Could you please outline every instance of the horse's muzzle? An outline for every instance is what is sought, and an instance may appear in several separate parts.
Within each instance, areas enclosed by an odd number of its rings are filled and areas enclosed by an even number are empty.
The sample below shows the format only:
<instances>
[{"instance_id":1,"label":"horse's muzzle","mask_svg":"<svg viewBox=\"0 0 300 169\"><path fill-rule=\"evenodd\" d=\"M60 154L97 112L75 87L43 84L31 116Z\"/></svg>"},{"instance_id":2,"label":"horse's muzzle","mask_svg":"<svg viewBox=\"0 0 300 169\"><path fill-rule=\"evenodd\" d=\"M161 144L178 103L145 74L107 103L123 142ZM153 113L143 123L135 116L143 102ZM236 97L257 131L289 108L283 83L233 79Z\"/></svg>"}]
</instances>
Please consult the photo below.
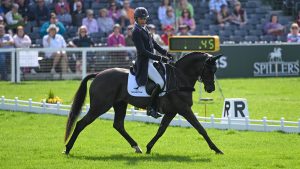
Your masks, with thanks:
<instances>
[{"instance_id":1,"label":"horse's muzzle","mask_svg":"<svg viewBox=\"0 0 300 169\"><path fill-rule=\"evenodd\" d=\"M206 92L210 93L214 91L215 90L215 86L213 85L211 86L205 86L204 88Z\"/></svg>"}]
</instances>

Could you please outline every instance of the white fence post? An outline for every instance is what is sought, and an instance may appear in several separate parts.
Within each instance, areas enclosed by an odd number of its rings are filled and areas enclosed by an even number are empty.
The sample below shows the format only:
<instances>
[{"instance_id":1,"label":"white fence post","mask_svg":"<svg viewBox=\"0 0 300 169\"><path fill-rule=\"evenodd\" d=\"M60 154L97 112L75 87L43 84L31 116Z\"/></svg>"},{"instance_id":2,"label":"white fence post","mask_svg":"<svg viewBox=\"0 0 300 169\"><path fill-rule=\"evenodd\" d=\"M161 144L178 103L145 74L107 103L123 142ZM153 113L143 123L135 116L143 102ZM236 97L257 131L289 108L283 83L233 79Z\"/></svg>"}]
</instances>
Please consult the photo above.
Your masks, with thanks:
<instances>
[{"instance_id":1,"label":"white fence post","mask_svg":"<svg viewBox=\"0 0 300 169\"><path fill-rule=\"evenodd\" d=\"M263 121L264 131L267 131L267 117L263 117Z\"/></svg>"},{"instance_id":2,"label":"white fence post","mask_svg":"<svg viewBox=\"0 0 300 169\"><path fill-rule=\"evenodd\" d=\"M29 108L29 112L31 112L32 108L32 100L31 97L28 101Z\"/></svg>"},{"instance_id":3,"label":"white fence post","mask_svg":"<svg viewBox=\"0 0 300 169\"><path fill-rule=\"evenodd\" d=\"M281 117L280 122L282 132L283 130L284 132L284 117Z\"/></svg>"},{"instance_id":4,"label":"white fence post","mask_svg":"<svg viewBox=\"0 0 300 169\"><path fill-rule=\"evenodd\" d=\"M11 52L11 82L14 83L16 82L16 78L15 74L16 76L15 69L15 65L16 67L15 62L15 58L16 60L14 52Z\"/></svg>"},{"instance_id":5,"label":"white fence post","mask_svg":"<svg viewBox=\"0 0 300 169\"><path fill-rule=\"evenodd\" d=\"M211 127L214 128L214 122L215 124L214 118L214 114L211 114L211 119L210 117L211 123Z\"/></svg>"},{"instance_id":6,"label":"white fence post","mask_svg":"<svg viewBox=\"0 0 300 169\"><path fill-rule=\"evenodd\" d=\"M82 79L86 76L87 72L87 51L82 51Z\"/></svg>"},{"instance_id":7,"label":"white fence post","mask_svg":"<svg viewBox=\"0 0 300 169\"><path fill-rule=\"evenodd\" d=\"M20 56L19 58L20 54L19 56L19 50L16 50L16 58L15 56L16 60L16 63L15 61L16 65L16 80L15 78L16 83L20 83L20 78L21 80L20 75L21 73L20 68ZM15 55L15 52L13 52L13 55Z\"/></svg>"},{"instance_id":8,"label":"white fence post","mask_svg":"<svg viewBox=\"0 0 300 169\"><path fill-rule=\"evenodd\" d=\"M298 125L298 131L300 134L300 120L299 118Z\"/></svg>"},{"instance_id":9,"label":"white fence post","mask_svg":"<svg viewBox=\"0 0 300 169\"><path fill-rule=\"evenodd\" d=\"M15 97L15 101L14 99L15 105L15 111L19 110L18 109L18 97Z\"/></svg>"},{"instance_id":10,"label":"white fence post","mask_svg":"<svg viewBox=\"0 0 300 169\"><path fill-rule=\"evenodd\" d=\"M46 101L44 100L42 101L43 113L47 112L46 111Z\"/></svg>"},{"instance_id":11,"label":"white fence post","mask_svg":"<svg viewBox=\"0 0 300 169\"><path fill-rule=\"evenodd\" d=\"M245 124L246 130L249 130L249 116L246 116L245 119Z\"/></svg>"},{"instance_id":12,"label":"white fence post","mask_svg":"<svg viewBox=\"0 0 300 169\"><path fill-rule=\"evenodd\" d=\"M133 121L134 120L135 112L134 108L133 106L130 110L131 114L131 120Z\"/></svg>"},{"instance_id":13,"label":"white fence post","mask_svg":"<svg viewBox=\"0 0 300 169\"><path fill-rule=\"evenodd\" d=\"M1 107L4 107L5 100L5 96L1 96Z\"/></svg>"},{"instance_id":14,"label":"white fence post","mask_svg":"<svg viewBox=\"0 0 300 169\"><path fill-rule=\"evenodd\" d=\"M57 102L56 106L57 114L60 114L60 102Z\"/></svg>"}]
</instances>

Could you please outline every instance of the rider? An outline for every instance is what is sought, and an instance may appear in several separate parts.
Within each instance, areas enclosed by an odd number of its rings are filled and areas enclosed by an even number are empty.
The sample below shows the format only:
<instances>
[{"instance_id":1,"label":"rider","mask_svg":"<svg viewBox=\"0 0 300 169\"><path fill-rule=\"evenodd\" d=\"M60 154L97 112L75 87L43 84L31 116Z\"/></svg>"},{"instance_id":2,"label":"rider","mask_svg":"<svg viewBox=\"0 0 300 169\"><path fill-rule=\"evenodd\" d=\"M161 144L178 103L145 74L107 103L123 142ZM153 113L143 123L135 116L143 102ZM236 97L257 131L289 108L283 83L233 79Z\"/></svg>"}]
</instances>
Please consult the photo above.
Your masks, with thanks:
<instances>
[{"instance_id":1,"label":"rider","mask_svg":"<svg viewBox=\"0 0 300 169\"><path fill-rule=\"evenodd\" d=\"M162 117L156 110L157 109L156 102L158 96L160 91L162 90L164 85L164 81L161 76L158 72L153 65L154 60L161 62L167 62L173 56L160 46L153 39L146 25L147 18L149 17L148 10L143 7L137 7L134 12L135 24L132 35L132 39L137 50L137 59L135 63L136 65L136 79L138 86L143 86L146 84L148 77L156 83L155 89L152 91L150 102L147 108L147 115L151 116L155 118ZM168 57L161 56L154 54L154 48L161 54Z\"/></svg>"}]
</instances>

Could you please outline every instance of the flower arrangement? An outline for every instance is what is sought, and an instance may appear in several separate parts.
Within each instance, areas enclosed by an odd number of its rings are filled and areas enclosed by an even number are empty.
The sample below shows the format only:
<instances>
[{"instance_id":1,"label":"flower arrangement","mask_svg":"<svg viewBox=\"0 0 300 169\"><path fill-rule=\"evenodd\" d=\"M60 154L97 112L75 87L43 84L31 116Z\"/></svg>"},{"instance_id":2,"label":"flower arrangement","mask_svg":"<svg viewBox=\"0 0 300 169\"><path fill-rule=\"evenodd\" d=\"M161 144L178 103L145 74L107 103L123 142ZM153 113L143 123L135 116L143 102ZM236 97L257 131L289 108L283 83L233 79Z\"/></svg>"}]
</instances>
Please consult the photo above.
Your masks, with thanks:
<instances>
[{"instance_id":1,"label":"flower arrangement","mask_svg":"<svg viewBox=\"0 0 300 169\"><path fill-rule=\"evenodd\" d=\"M53 92L51 91L53 90L50 90L48 95L47 99L42 99L45 100L46 103L55 104L59 102L60 103L64 102L63 101L62 99L57 96L55 96Z\"/></svg>"}]
</instances>

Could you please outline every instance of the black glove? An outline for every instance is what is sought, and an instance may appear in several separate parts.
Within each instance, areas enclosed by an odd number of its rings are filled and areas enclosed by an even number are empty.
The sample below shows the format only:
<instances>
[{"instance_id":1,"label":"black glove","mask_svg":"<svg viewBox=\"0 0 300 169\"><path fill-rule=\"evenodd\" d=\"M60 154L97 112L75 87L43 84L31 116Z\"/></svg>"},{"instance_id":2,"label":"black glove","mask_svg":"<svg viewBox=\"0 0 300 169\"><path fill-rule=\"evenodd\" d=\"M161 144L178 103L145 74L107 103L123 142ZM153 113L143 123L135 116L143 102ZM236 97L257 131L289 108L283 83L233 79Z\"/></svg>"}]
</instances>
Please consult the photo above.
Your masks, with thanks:
<instances>
[{"instance_id":1,"label":"black glove","mask_svg":"<svg viewBox=\"0 0 300 169\"><path fill-rule=\"evenodd\" d=\"M176 57L172 54L170 53L169 53L167 53L167 57L172 60Z\"/></svg>"},{"instance_id":2,"label":"black glove","mask_svg":"<svg viewBox=\"0 0 300 169\"><path fill-rule=\"evenodd\" d=\"M161 57L161 61L165 63L167 63L169 60L169 58L162 56Z\"/></svg>"}]
</instances>

